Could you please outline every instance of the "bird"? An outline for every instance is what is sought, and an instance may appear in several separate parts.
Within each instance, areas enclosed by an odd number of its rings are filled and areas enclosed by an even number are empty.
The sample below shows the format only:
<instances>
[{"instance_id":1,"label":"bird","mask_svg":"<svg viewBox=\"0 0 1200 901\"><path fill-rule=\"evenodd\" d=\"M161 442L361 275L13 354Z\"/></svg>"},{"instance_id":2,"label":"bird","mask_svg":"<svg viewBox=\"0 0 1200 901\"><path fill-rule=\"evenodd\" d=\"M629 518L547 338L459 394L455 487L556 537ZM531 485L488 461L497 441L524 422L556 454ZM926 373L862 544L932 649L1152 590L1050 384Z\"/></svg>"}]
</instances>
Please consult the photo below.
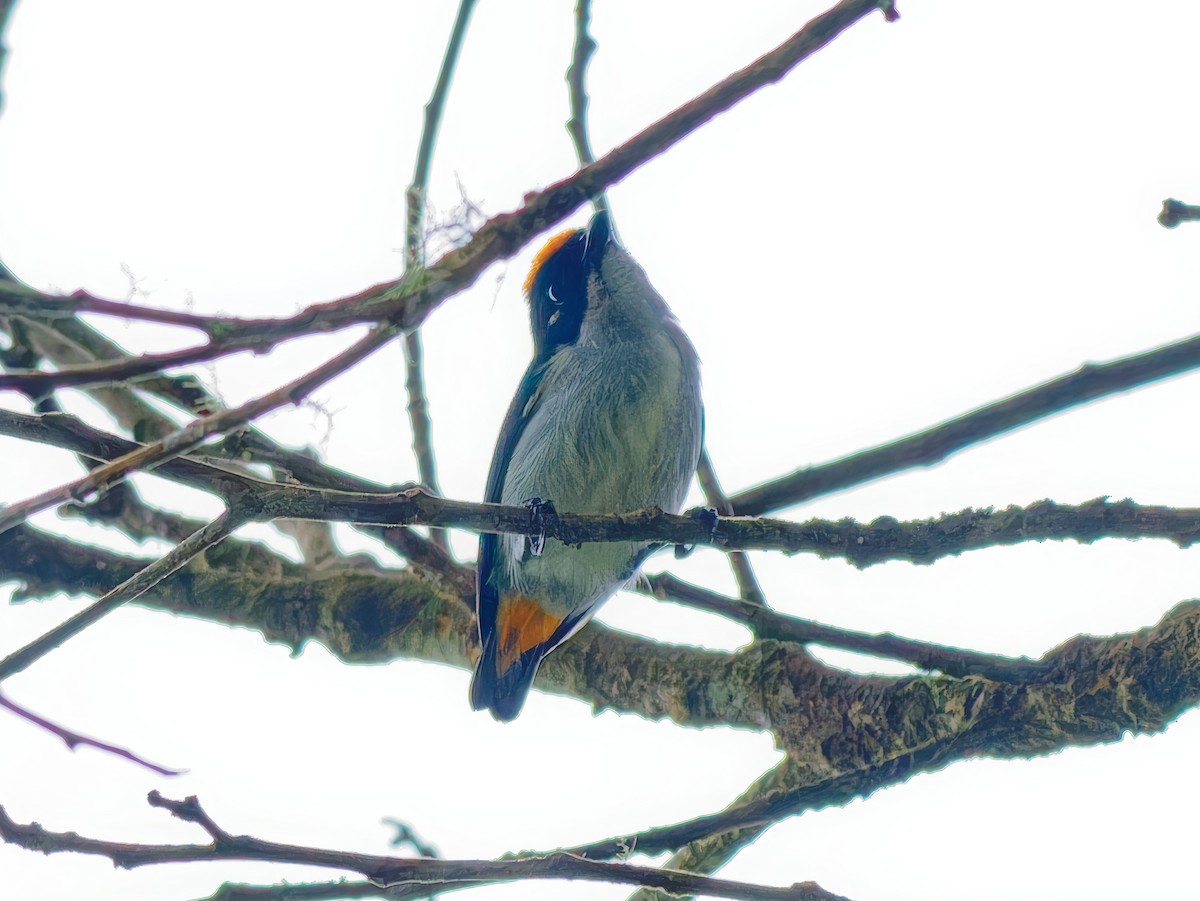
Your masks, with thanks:
<instances>
[{"instance_id":1,"label":"bird","mask_svg":"<svg viewBox=\"0 0 1200 901\"><path fill-rule=\"evenodd\" d=\"M516 390L498 437L485 488L486 502L512 505L550 503L559 511L578 513L622 513L654 507L673 513L681 509L700 455L704 429L699 356L670 309L615 233L609 212L596 212L585 228L567 230L552 237L536 255L524 285L531 321L534 356ZM483 533L478 546L476 605L480 652L471 684L471 705L505 723L517 718L542 660L586 623L602 603L635 577L643 561L660 546L642 541L590 542L571 546L552 538Z\"/></svg>"}]
</instances>

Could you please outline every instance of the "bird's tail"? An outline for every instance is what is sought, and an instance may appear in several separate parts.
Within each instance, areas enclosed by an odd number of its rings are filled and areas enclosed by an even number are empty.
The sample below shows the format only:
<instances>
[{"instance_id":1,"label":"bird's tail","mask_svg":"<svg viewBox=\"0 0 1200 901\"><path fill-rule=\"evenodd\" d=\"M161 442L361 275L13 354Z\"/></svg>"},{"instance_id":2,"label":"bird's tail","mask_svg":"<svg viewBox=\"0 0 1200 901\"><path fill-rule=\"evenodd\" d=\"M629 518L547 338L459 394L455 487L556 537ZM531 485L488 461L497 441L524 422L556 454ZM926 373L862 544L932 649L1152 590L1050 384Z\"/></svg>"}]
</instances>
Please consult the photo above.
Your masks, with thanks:
<instances>
[{"instance_id":1,"label":"bird's tail","mask_svg":"<svg viewBox=\"0 0 1200 901\"><path fill-rule=\"evenodd\" d=\"M516 718L524 704L541 661L549 649L539 645L523 653L501 673L494 634L486 640L472 679L470 697L472 707L476 710L489 710L498 721L509 722Z\"/></svg>"}]
</instances>

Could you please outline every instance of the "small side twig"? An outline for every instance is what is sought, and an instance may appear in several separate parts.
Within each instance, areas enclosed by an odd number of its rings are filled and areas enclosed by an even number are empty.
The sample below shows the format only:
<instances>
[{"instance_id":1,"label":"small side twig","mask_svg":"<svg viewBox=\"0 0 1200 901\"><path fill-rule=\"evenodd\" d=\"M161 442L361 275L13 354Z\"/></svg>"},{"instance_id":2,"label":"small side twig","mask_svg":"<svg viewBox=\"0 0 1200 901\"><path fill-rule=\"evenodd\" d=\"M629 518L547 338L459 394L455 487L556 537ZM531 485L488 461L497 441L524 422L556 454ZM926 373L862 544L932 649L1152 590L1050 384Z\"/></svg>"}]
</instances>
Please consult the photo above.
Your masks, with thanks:
<instances>
[{"instance_id":1,"label":"small side twig","mask_svg":"<svg viewBox=\"0 0 1200 901\"><path fill-rule=\"evenodd\" d=\"M437 848L423 840L409 824L391 817L386 817L381 820L385 825L389 825L395 830L395 834L391 840L390 845L397 848L407 846L411 848L420 857L440 859L442 857Z\"/></svg>"},{"instance_id":2,"label":"small side twig","mask_svg":"<svg viewBox=\"0 0 1200 901\"><path fill-rule=\"evenodd\" d=\"M72 751L82 746L92 747L109 754L126 759L142 767L165 776L175 776L183 774L185 770L167 768L151 762L127 749L95 739L69 729L51 721L18 704L0 692L0 707L6 709L36 726L58 737Z\"/></svg>"},{"instance_id":3,"label":"small side twig","mask_svg":"<svg viewBox=\"0 0 1200 901\"><path fill-rule=\"evenodd\" d=\"M697 469L697 477L708 504L713 507L723 516L734 516L734 510L717 477L706 446L703 446ZM760 606L765 604L765 598L747 554L741 551L733 551L728 554L728 559L739 589L740 598Z\"/></svg>"}]
</instances>

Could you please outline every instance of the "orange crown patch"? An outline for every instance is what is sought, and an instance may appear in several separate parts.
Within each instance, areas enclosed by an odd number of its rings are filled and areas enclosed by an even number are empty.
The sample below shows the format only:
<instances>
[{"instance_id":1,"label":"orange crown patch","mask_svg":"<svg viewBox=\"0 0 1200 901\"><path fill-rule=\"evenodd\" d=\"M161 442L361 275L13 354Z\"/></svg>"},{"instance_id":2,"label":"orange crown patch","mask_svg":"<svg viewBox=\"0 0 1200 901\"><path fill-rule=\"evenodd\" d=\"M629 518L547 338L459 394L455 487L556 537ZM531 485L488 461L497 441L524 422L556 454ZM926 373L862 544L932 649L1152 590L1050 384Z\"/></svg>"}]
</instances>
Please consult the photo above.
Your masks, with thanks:
<instances>
[{"instance_id":1,"label":"orange crown patch","mask_svg":"<svg viewBox=\"0 0 1200 901\"><path fill-rule=\"evenodd\" d=\"M524 294L528 297L538 274L547 261L569 240L577 233L578 229L568 229L557 234L550 238L534 257L530 270L523 284Z\"/></svg>"}]
</instances>

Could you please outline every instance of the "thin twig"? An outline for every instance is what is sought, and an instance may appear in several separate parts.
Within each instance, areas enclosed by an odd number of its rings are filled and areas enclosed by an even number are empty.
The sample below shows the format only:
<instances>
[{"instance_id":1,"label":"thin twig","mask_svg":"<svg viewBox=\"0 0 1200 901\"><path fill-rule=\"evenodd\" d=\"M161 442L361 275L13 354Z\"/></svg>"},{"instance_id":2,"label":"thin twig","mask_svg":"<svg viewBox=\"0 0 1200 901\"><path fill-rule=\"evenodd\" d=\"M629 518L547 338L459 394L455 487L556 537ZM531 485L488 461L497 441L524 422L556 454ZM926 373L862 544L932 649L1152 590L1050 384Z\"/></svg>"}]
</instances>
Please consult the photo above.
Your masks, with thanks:
<instances>
[{"instance_id":1,"label":"thin twig","mask_svg":"<svg viewBox=\"0 0 1200 901\"><path fill-rule=\"evenodd\" d=\"M714 469L706 446L703 446L697 468L697 477L707 503L724 516L734 516L733 508L722 488ZM765 598L747 554L741 551L732 551L727 556L742 599L760 605L765 605Z\"/></svg>"},{"instance_id":2,"label":"thin twig","mask_svg":"<svg viewBox=\"0 0 1200 901\"><path fill-rule=\"evenodd\" d=\"M569 92L570 116L566 123L566 129L571 139L581 167L595 162L588 132L587 115L589 100L586 85L587 68L598 46L589 32L591 13L590 0L577 0L575 8L575 36L572 59L566 75ZM607 194L601 191L594 199L594 206L597 211L609 210Z\"/></svg>"},{"instance_id":3,"label":"thin twig","mask_svg":"<svg viewBox=\"0 0 1200 901\"><path fill-rule=\"evenodd\" d=\"M815 643L831 647L905 662L927 671L937 671L959 678L974 675L1002 681L1019 681L1032 678L1045 671L1045 664L1024 657L1016 658L984 653L905 638L888 633L867 633L844 629L785 615L766 607L715 593L677 578L667 572L647 577L652 596L661 599L682 602L694 607L716 613L749 626L759 639L772 639L806 644Z\"/></svg>"},{"instance_id":4,"label":"thin twig","mask_svg":"<svg viewBox=\"0 0 1200 901\"><path fill-rule=\"evenodd\" d=\"M424 122L415 164L413 179L406 192L405 275L425 265L424 225L429 178L440 125L457 61L476 0L461 0L431 96L424 109ZM440 495L427 394L424 385L422 344L418 328L414 328L405 335L405 343L407 409L420 480L432 492ZM430 533L431 540L440 547L449 549L445 533L439 530Z\"/></svg>"},{"instance_id":5,"label":"thin twig","mask_svg":"<svg viewBox=\"0 0 1200 901\"><path fill-rule=\"evenodd\" d=\"M170 769L153 763L126 749L83 735L51 721L14 702L0 691L0 706L61 739L68 748L73 751L80 746L88 746L125 759L145 768L165 776L175 776L183 774L186 770Z\"/></svg>"},{"instance_id":6,"label":"thin twig","mask_svg":"<svg viewBox=\"0 0 1200 901\"><path fill-rule=\"evenodd\" d=\"M142 595L208 548L217 544L244 522L241 516L228 510L220 516L178 544L169 552L114 588L82 611L0 661L0 682L21 671L43 656L120 606Z\"/></svg>"},{"instance_id":7,"label":"thin twig","mask_svg":"<svg viewBox=\"0 0 1200 901\"><path fill-rule=\"evenodd\" d=\"M755 885L651 867L591 860L565 853L506 860L449 860L385 857L278 843L226 832L203 811L195 797L173 802L152 791L149 802L203 827L213 840L207 845L152 845L115 842L86 838L72 832L52 832L35 823L16 824L0 806L0 835L6 842L43 853L72 852L107 856L117 867L132 868L160 863L221 860L246 860L300 864L359 872L380 885L419 883L425 888L480 885L484 883L526 880L581 880L661 887L677 893L692 893L751 901L840 901L811 883L782 887Z\"/></svg>"},{"instance_id":8,"label":"thin twig","mask_svg":"<svg viewBox=\"0 0 1200 901\"><path fill-rule=\"evenodd\" d=\"M1103 364L1086 363L1077 370L1001 400L993 402L926 430L825 464L803 469L729 497L737 514L758 516L914 467L936 465L957 452L1059 412L1104 397L1115 395L1175 376L1200 366L1200 336L1193 336L1179 342Z\"/></svg>"}]
</instances>

